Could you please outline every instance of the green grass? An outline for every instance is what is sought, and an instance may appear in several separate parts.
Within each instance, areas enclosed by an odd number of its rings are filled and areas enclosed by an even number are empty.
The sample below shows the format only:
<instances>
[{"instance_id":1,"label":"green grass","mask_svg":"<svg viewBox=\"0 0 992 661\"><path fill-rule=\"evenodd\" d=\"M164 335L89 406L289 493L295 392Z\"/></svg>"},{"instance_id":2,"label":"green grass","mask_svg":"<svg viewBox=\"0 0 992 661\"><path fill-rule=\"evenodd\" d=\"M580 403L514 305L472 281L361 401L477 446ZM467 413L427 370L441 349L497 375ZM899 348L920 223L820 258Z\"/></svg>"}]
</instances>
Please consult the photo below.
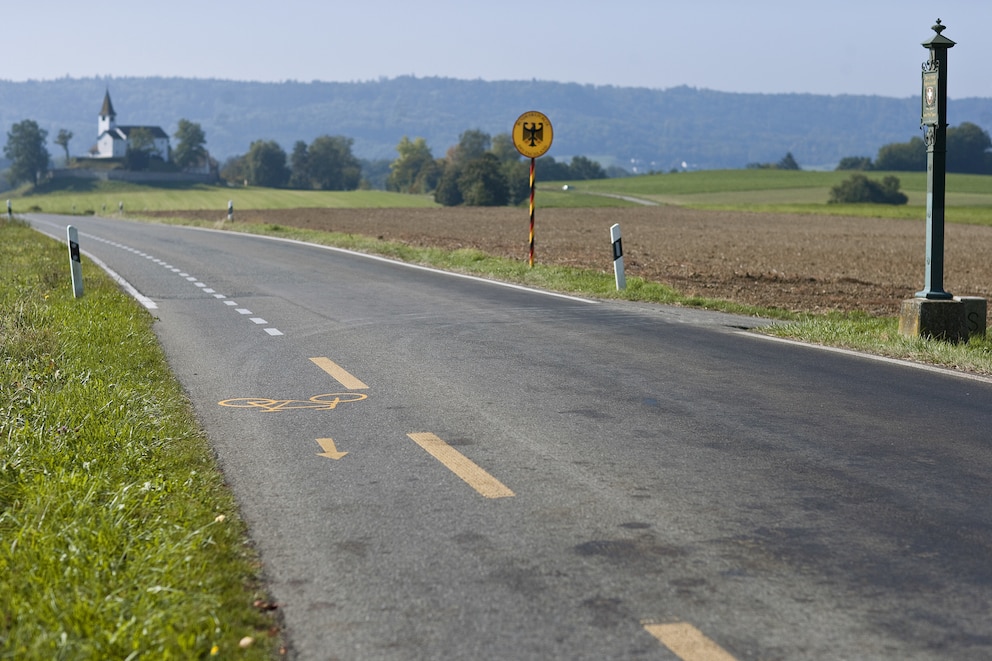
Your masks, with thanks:
<instances>
[{"instance_id":1,"label":"green grass","mask_svg":"<svg viewBox=\"0 0 992 661\"><path fill-rule=\"evenodd\" d=\"M992 337L973 337L966 343L952 343L928 338L906 337L899 334L897 319L886 317L871 317L863 313L845 314L834 314L820 316L806 315L795 322L764 328L760 331L774 336L827 346L846 348L857 351L933 365L984 375L992 375Z\"/></svg>"},{"instance_id":2,"label":"green grass","mask_svg":"<svg viewBox=\"0 0 992 661\"><path fill-rule=\"evenodd\" d=\"M846 215L921 220L925 218L926 190L926 173L886 172L865 172L869 178L880 179L890 175L900 178L901 188L909 198L909 204L901 206L877 205L827 205L831 188L850 177L852 172L830 172L759 170L726 170L647 175L639 177L576 182L571 184L572 190L565 194L560 193L561 185L557 182L544 184L542 189L554 194L554 201L562 194L585 200L594 197L596 193L623 194L658 203L710 209L828 215ZM992 176L951 174L946 179L947 196L946 207L947 221L975 224L992 224Z\"/></svg>"},{"instance_id":3,"label":"green grass","mask_svg":"<svg viewBox=\"0 0 992 661\"><path fill-rule=\"evenodd\" d=\"M34 190L22 188L10 196L16 214L31 210L61 214L80 214L91 213L106 215L117 213L122 202L125 215L149 211L217 209L219 214L225 214L230 200L234 202L235 213L239 209L324 208L385 207L437 207L430 196L417 196L379 191L312 191L254 188L234 188L204 185L140 185L127 183L77 180L58 180Z\"/></svg>"},{"instance_id":4,"label":"green grass","mask_svg":"<svg viewBox=\"0 0 992 661\"><path fill-rule=\"evenodd\" d=\"M0 426L0 659L205 658L216 652L227 658L271 658L278 641L266 633L275 623L253 607L253 600L262 598L257 560L247 543L245 528L177 381L172 377L151 328L153 318L99 271L87 271L84 298L73 299L65 248L19 223L0 222ZM238 642L249 635L257 642L242 651Z\"/></svg>"}]
</instances>

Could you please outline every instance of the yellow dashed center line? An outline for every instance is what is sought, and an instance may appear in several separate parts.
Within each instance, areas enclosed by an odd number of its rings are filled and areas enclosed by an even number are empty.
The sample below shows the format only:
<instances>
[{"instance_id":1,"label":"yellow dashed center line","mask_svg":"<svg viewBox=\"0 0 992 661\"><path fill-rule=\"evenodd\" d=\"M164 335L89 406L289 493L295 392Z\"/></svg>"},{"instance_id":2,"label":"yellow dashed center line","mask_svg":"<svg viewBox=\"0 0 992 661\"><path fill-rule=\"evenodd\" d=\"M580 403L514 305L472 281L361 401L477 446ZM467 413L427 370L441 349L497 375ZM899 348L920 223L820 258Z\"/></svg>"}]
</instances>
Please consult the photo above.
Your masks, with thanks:
<instances>
[{"instance_id":1,"label":"yellow dashed center line","mask_svg":"<svg viewBox=\"0 0 992 661\"><path fill-rule=\"evenodd\" d=\"M684 661L736 661L733 657L695 627L687 623L679 622L662 624L645 623L644 628L680 658Z\"/></svg>"},{"instance_id":2,"label":"yellow dashed center line","mask_svg":"<svg viewBox=\"0 0 992 661\"><path fill-rule=\"evenodd\" d=\"M512 491L480 467L432 433L409 433L408 436L422 448L468 484L484 497L492 499L515 496Z\"/></svg>"},{"instance_id":3,"label":"yellow dashed center line","mask_svg":"<svg viewBox=\"0 0 992 661\"><path fill-rule=\"evenodd\" d=\"M349 373L341 367L326 357L315 357L309 359L315 364L346 388L351 390L360 389L368 389L367 385Z\"/></svg>"}]
</instances>

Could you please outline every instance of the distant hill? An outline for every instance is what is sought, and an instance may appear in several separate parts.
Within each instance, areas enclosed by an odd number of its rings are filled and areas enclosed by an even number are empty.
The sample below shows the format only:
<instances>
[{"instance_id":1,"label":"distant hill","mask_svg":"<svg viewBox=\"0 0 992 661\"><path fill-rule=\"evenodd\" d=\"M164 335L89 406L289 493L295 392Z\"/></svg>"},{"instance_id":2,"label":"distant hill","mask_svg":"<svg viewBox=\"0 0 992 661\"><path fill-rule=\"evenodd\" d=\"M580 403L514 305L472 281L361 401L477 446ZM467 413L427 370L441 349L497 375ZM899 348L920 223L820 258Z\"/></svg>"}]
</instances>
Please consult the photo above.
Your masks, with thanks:
<instances>
[{"instance_id":1,"label":"distant hill","mask_svg":"<svg viewBox=\"0 0 992 661\"><path fill-rule=\"evenodd\" d=\"M844 156L875 156L880 146L920 136L918 97L834 96L803 94L741 94L682 87L661 90L530 81L492 81L402 77L350 83L304 82L267 83L175 78L94 78L20 82L0 81L0 141L14 123L31 118L48 131L50 142L62 127L73 132L70 153L83 156L96 139L97 116L105 91L109 89L121 124L161 125L171 136L182 118L202 124L209 149L218 160L246 152L253 139L274 139L289 153L297 139L309 143L320 134L352 137L355 156L368 159L393 159L401 137L425 137L435 156L442 156L464 130L480 129L493 135L509 132L517 116L528 110L539 110L552 119L555 143L548 154L562 161L578 154L627 169L666 171L685 162L694 169L741 168L750 163L777 162L789 151L804 168L832 167ZM992 126L992 98L969 98L950 101L950 124L972 121L988 131ZM61 147L48 145L53 157L61 155Z\"/></svg>"}]
</instances>

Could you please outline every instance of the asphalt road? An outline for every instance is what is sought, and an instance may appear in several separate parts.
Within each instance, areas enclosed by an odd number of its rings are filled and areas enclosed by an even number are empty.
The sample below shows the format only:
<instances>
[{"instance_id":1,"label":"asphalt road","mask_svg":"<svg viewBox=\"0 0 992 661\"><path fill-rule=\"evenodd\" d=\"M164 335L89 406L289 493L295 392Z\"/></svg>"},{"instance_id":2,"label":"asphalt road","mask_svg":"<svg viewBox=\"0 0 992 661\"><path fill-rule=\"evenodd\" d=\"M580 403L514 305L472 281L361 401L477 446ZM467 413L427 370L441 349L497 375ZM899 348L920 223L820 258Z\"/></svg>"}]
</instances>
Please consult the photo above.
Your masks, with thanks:
<instances>
[{"instance_id":1,"label":"asphalt road","mask_svg":"<svg viewBox=\"0 0 992 661\"><path fill-rule=\"evenodd\" d=\"M85 273L96 256L150 300L159 337L212 442L260 551L272 594L280 605L292 654L301 659L809 659L986 659L992 657L992 438L992 383L763 338L741 330L754 320L662 307L590 302L453 276L333 250L242 235L103 219L31 216L35 227L63 238L67 221L79 228Z\"/></svg>"}]
</instances>

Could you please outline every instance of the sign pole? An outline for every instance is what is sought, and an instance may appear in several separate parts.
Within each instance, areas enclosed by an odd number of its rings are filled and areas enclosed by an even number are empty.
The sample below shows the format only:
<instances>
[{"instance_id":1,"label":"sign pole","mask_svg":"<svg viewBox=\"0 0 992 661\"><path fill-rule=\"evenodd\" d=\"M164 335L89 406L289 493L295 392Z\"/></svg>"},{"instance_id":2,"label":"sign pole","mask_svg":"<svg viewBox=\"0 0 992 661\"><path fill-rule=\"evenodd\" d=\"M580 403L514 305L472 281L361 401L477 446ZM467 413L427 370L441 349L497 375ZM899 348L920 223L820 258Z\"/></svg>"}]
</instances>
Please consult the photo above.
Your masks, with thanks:
<instances>
[{"instance_id":1,"label":"sign pole","mask_svg":"<svg viewBox=\"0 0 992 661\"><path fill-rule=\"evenodd\" d=\"M921 127L925 129L925 142L927 150L926 268L924 289L914 295L918 298L943 300L952 299L952 295L943 289L944 262L945 184L946 163L947 101L947 51L956 44L941 34L945 28L939 19L932 28L936 34L921 45L929 49L930 56L923 66L923 91Z\"/></svg>"},{"instance_id":2,"label":"sign pole","mask_svg":"<svg viewBox=\"0 0 992 661\"><path fill-rule=\"evenodd\" d=\"M512 133L512 139L517 150L521 155L530 159L529 177L530 191L529 217L530 221L529 244L529 255L528 259L529 267L533 268L534 264L535 208L535 164L536 158L546 153L552 143L553 131L551 124L547 117L538 111L530 111L523 114L516 120Z\"/></svg>"},{"instance_id":3,"label":"sign pole","mask_svg":"<svg viewBox=\"0 0 992 661\"><path fill-rule=\"evenodd\" d=\"M535 211L535 158L531 158L529 172L530 192L529 215L530 221L529 244L529 267L533 268L534 263Z\"/></svg>"}]
</instances>

